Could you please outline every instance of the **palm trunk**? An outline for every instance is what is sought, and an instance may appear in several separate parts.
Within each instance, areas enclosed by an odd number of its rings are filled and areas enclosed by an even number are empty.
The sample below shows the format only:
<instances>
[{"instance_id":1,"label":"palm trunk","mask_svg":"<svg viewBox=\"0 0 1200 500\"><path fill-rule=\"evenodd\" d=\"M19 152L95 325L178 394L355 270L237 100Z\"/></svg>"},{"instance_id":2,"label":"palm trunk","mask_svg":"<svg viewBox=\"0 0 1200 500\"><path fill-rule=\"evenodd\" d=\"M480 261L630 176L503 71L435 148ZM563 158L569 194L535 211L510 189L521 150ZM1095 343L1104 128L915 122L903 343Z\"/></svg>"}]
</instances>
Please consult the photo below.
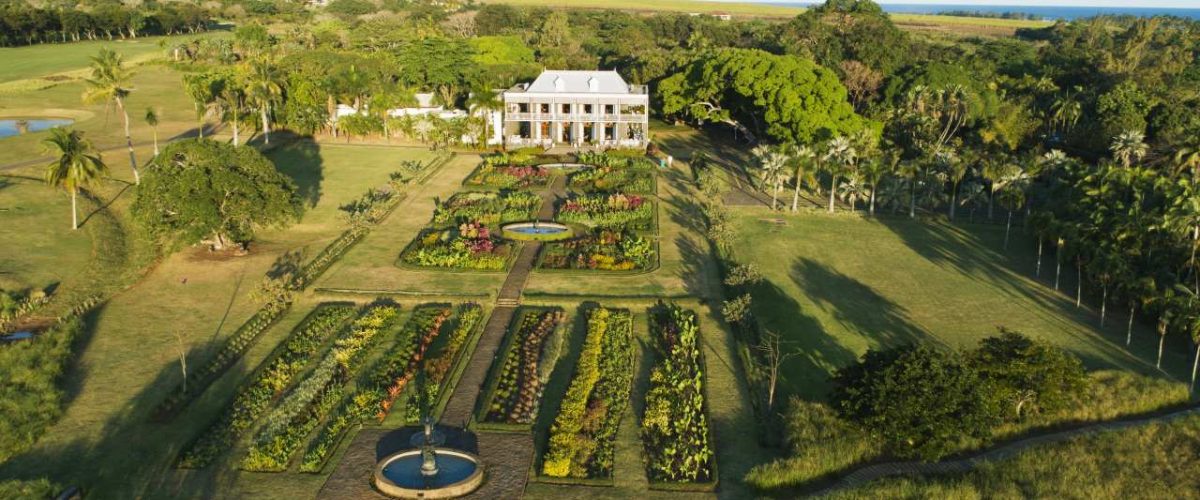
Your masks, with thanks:
<instances>
[{"instance_id":1,"label":"palm trunk","mask_svg":"<svg viewBox=\"0 0 1200 500\"><path fill-rule=\"evenodd\" d=\"M797 176L796 186L794 190L792 203L791 210L794 213L798 212L798 204L800 191L801 187L801 183L799 180L799 176Z\"/></svg>"},{"instance_id":2,"label":"palm trunk","mask_svg":"<svg viewBox=\"0 0 1200 500\"><path fill-rule=\"evenodd\" d=\"M876 197L876 189L872 187L870 198L870 202L869 215L873 217L875 215Z\"/></svg>"},{"instance_id":3,"label":"palm trunk","mask_svg":"<svg viewBox=\"0 0 1200 500\"><path fill-rule=\"evenodd\" d=\"M123 99L118 97L115 100L118 107L122 113L124 121L124 129L131 166L135 179L135 184L140 184L140 175L138 169L133 145L132 143L130 131L129 116L124 106Z\"/></svg>"},{"instance_id":4,"label":"palm trunk","mask_svg":"<svg viewBox=\"0 0 1200 500\"><path fill-rule=\"evenodd\" d=\"M1160 331L1160 340L1158 346L1156 364L1156 369L1161 369L1161 364L1165 340L1165 336L1166 336L1164 331Z\"/></svg>"},{"instance_id":5,"label":"palm trunk","mask_svg":"<svg viewBox=\"0 0 1200 500\"><path fill-rule=\"evenodd\" d=\"M1037 254L1037 261L1035 271L1035 277L1040 278L1040 272L1042 265L1043 248L1044 244L1043 240L1040 237L1038 241Z\"/></svg>"},{"instance_id":6,"label":"palm trunk","mask_svg":"<svg viewBox=\"0 0 1200 500\"><path fill-rule=\"evenodd\" d=\"M829 197L828 212L833 214L835 211L835 202L836 184L837 176L835 175L831 177L831 181Z\"/></svg>"},{"instance_id":7,"label":"palm trunk","mask_svg":"<svg viewBox=\"0 0 1200 500\"><path fill-rule=\"evenodd\" d=\"M239 145L239 127L238 123L239 119L237 114L235 110L232 117L232 131L233 135L232 142L234 146Z\"/></svg>"},{"instance_id":8,"label":"palm trunk","mask_svg":"<svg viewBox=\"0 0 1200 500\"><path fill-rule=\"evenodd\" d=\"M949 207L948 213L950 221L954 221L956 215L957 183L952 185L952 196L951 201Z\"/></svg>"},{"instance_id":9,"label":"palm trunk","mask_svg":"<svg viewBox=\"0 0 1200 500\"><path fill-rule=\"evenodd\" d=\"M1127 331L1126 346L1128 347L1131 343L1132 334L1133 326L1136 310L1136 303L1130 303L1130 310L1127 327Z\"/></svg>"},{"instance_id":10,"label":"palm trunk","mask_svg":"<svg viewBox=\"0 0 1200 500\"><path fill-rule=\"evenodd\" d=\"M1059 254L1061 252L1056 252L1056 268L1054 284L1054 290L1057 291L1059 290L1060 279L1061 273L1061 258Z\"/></svg>"},{"instance_id":11,"label":"palm trunk","mask_svg":"<svg viewBox=\"0 0 1200 500\"><path fill-rule=\"evenodd\" d=\"M1013 211L1009 210L1007 219L1005 236L1004 239L1004 245L1003 247L1006 252L1009 245L1009 240L1011 228L1012 212Z\"/></svg>"},{"instance_id":12,"label":"palm trunk","mask_svg":"<svg viewBox=\"0 0 1200 500\"><path fill-rule=\"evenodd\" d=\"M780 185L776 184L772 192L772 203L771 207L772 211L778 210L777 209L778 194L780 190Z\"/></svg>"},{"instance_id":13,"label":"palm trunk","mask_svg":"<svg viewBox=\"0 0 1200 500\"><path fill-rule=\"evenodd\" d=\"M1100 316L1100 326L1102 330L1105 323L1106 314L1107 296L1107 283L1102 286L1102 302Z\"/></svg>"},{"instance_id":14,"label":"palm trunk","mask_svg":"<svg viewBox=\"0 0 1200 500\"><path fill-rule=\"evenodd\" d=\"M1200 337L1195 340L1196 345L1196 349L1194 357L1193 367L1191 377L1191 381L1189 390L1190 394L1195 392L1195 388L1197 376L1197 370L1200 365Z\"/></svg>"},{"instance_id":15,"label":"palm trunk","mask_svg":"<svg viewBox=\"0 0 1200 500\"><path fill-rule=\"evenodd\" d=\"M267 105L264 103L261 110L260 110L264 136L264 144L269 144L269 135L270 131L269 120L269 111Z\"/></svg>"},{"instance_id":16,"label":"palm trunk","mask_svg":"<svg viewBox=\"0 0 1200 500\"><path fill-rule=\"evenodd\" d=\"M914 180L910 187L910 197L909 218L915 218L915 205L916 207L915 199L916 185Z\"/></svg>"},{"instance_id":17,"label":"palm trunk","mask_svg":"<svg viewBox=\"0 0 1200 500\"><path fill-rule=\"evenodd\" d=\"M988 205L987 216L989 220L993 220L994 218L993 214L994 206L995 190L991 189L989 194L988 201Z\"/></svg>"},{"instance_id":18,"label":"palm trunk","mask_svg":"<svg viewBox=\"0 0 1200 500\"><path fill-rule=\"evenodd\" d=\"M72 225L72 229L77 231L78 227L78 223L77 201L77 193L74 189L71 193Z\"/></svg>"},{"instance_id":19,"label":"palm trunk","mask_svg":"<svg viewBox=\"0 0 1200 500\"><path fill-rule=\"evenodd\" d=\"M157 157L160 152L158 142L157 125L153 129L154 152L154 156Z\"/></svg>"}]
</instances>

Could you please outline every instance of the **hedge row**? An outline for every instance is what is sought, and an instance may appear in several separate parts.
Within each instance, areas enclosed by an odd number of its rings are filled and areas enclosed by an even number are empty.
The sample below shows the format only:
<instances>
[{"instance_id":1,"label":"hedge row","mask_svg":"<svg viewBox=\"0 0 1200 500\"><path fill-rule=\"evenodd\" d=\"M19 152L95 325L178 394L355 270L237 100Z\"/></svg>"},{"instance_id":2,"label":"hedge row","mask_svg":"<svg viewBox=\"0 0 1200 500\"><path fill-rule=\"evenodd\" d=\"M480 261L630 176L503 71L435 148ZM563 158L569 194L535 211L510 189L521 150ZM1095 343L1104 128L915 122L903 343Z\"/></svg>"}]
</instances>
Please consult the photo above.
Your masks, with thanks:
<instances>
[{"instance_id":1,"label":"hedge row","mask_svg":"<svg viewBox=\"0 0 1200 500\"><path fill-rule=\"evenodd\" d=\"M633 372L632 329L630 314L626 311L597 308L590 312L585 341L573 379L564 398L550 433L548 447L542 465L542 474L554 478L604 478L611 477L613 467L614 443L621 416L629 401Z\"/></svg>"},{"instance_id":2,"label":"hedge row","mask_svg":"<svg viewBox=\"0 0 1200 500\"><path fill-rule=\"evenodd\" d=\"M710 429L705 413L704 378L696 313L671 305L652 311L651 334L654 342L656 361L651 373L642 422L642 437L645 447L647 474L652 482L673 482L696 483L710 482L714 479L713 468L714 454L710 440Z\"/></svg>"},{"instance_id":3,"label":"hedge row","mask_svg":"<svg viewBox=\"0 0 1200 500\"><path fill-rule=\"evenodd\" d=\"M323 305L317 307L302 323L293 330L281 351L264 362L263 366L254 377L247 381L224 413L190 444L181 454L179 461L180 467L195 468L207 466L220 454L227 450L269 407L307 366L312 358L332 335L342 327L354 314L356 308L345 305Z\"/></svg>"}]
</instances>

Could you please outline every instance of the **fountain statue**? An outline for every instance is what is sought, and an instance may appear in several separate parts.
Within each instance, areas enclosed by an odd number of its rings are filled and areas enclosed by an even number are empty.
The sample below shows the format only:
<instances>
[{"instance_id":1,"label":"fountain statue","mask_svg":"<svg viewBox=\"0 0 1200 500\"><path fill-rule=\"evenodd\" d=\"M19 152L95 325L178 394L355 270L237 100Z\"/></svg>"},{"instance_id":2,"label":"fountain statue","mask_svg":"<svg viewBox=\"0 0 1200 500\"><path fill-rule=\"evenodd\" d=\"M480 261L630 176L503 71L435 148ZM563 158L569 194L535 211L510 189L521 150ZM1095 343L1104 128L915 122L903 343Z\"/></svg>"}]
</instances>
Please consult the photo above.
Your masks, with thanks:
<instances>
[{"instance_id":1,"label":"fountain statue","mask_svg":"<svg viewBox=\"0 0 1200 500\"><path fill-rule=\"evenodd\" d=\"M465 495L477 489L483 481L483 471L477 456L466 452L442 446L446 440L444 434L436 429L432 416L427 415L421 420L422 428L411 436L409 443L413 448L388 456L378 463L374 477L375 486L381 493L398 498L452 498Z\"/></svg>"},{"instance_id":2,"label":"fountain statue","mask_svg":"<svg viewBox=\"0 0 1200 500\"><path fill-rule=\"evenodd\" d=\"M425 477L432 477L438 475L438 469L436 453L436 447L444 443L444 437L441 432L434 430L433 418L427 415L423 420L423 432L415 435L410 439L410 443L421 450L422 463L421 468L421 474Z\"/></svg>"}]
</instances>

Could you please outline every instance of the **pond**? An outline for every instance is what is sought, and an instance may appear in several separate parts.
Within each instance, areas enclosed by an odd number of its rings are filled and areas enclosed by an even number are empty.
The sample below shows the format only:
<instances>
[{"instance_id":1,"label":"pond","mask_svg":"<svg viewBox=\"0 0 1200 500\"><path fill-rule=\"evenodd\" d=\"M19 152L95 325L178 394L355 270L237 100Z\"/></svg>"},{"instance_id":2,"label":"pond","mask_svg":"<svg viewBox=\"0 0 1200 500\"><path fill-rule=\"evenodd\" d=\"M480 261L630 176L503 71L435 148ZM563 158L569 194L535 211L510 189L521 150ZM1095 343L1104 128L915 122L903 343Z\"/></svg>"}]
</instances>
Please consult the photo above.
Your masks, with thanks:
<instances>
[{"instance_id":1,"label":"pond","mask_svg":"<svg viewBox=\"0 0 1200 500\"><path fill-rule=\"evenodd\" d=\"M62 118L26 119L18 118L10 118L8 119L0 119L0 138L8 137L43 131L56 127L73 124L74 120Z\"/></svg>"}]
</instances>

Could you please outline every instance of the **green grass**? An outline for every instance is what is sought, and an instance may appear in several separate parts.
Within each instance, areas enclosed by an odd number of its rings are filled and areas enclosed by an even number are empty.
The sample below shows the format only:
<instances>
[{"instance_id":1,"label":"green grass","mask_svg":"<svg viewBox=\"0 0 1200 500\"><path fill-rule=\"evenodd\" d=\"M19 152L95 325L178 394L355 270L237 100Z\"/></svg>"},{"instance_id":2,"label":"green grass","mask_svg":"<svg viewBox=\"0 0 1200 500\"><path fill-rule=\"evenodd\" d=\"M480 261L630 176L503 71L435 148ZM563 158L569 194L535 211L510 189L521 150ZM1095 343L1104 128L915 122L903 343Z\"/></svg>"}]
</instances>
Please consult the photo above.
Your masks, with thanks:
<instances>
[{"instance_id":1,"label":"green grass","mask_svg":"<svg viewBox=\"0 0 1200 500\"><path fill-rule=\"evenodd\" d=\"M247 372L265 357L319 299L305 296L232 369L170 425L147 423L148 412L180 381L175 334L182 333L191 364L198 367L219 342L257 309L248 294L281 254L305 249L310 256L343 231L339 207L357 198L369 188L384 185L391 165L405 159L427 159L426 151L406 148L375 148L299 142L270 153L281 170L295 178L310 206L302 221L289 229L263 231L248 256L229 259L213 259L202 249L187 249L161 259L135 286L115 295L91 317L91 327L77 347L78 360L66 382L69 401L62 419L29 452L0 466L0 476L21 478L47 476L67 484L81 484L98 497L153 496L211 496L256 494L312 496L325 476L242 474L223 464L201 472L175 472L171 463L180 448L220 411ZM120 222L128 221L127 207L132 196L119 181L108 181L98 192L110 208L105 212ZM67 227L61 195L47 195L42 205L59 220L57 225L27 230L41 234ZM42 281L53 272L53 259L40 259L37 269L20 269L21 281ZM127 176L128 169L113 168L118 177ZM108 273L121 274L122 268L108 268ZM80 460L95 464L79 468ZM22 259L34 258L21 251Z\"/></svg>"},{"instance_id":2,"label":"green grass","mask_svg":"<svg viewBox=\"0 0 1200 500\"><path fill-rule=\"evenodd\" d=\"M1200 436L1200 416L1193 415L1166 423L1156 423L1129 429L1086 436L1025 451L1010 459L988 463L969 473L938 477L883 479L861 487L832 494L837 499L914 498L1200 498L1200 455L1196 449Z\"/></svg>"},{"instance_id":3,"label":"green grass","mask_svg":"<svg viewBox=\"0 0 1200 500\"><path fill-rule=\"evenodd\" d=\"M0 177L0 289L16 290L29 289L41 289L70 280L80 273L91 259L92 245L88 228L71 230L70 197L64 192L55 190L39 181L25 178ZM93 206L84 199L80 218L87 216Z\"/></svg>"},{"instance_id":4,"label":"green grass","mask_svg":"<svg viewBox=\"0 0 1200 500\"><path fill-rule=\"evenodd\" d=\"M228 36L222 33L208 33L197 35L188 35L145 37L127 40L107 40L57 44L43 44L19 47L10 47L0 48L0 60L6 61L0 68L0 83L47 76L86 68L89 62L89 57L95 55L101 48L108 48L120 54L129 62L142 62L165 54L165 50L158 44L164 40L169 44L176 40L183 41L201 37Z\"/></svg>"},{"instance_id":5,"label":"green grass","mask_svg":"<svg viewBox=\"0 0 1200 500\"><path fill-rule=\"evenodd\" d=\"M734 210L733 226L739 229L734 251L739 262L757 264L767 280L754 290L754 310L766 328L781 332L799 354L784 366L782 392L818 400L824 397L832 371L853 361L866 350L911 342L931 343L956 348L970 347L1002 326L1050 342L1078 355L1090 369L1115 368L1146 374L1157 374L1152 361L1158 337L1147 328L1137 327L1132 351L1124 348L1124 318L1110 306L1110 325L1100 331L1096 313L1087 307L1076 309L1073 299L1034 279L1034 244L1016 227L1009 253L1001 250L1004 228L1000 225L953 225L896 218L867 220L857 217L814 214L793 216L745 208ZM1183 377L1188 359L1184 353L1172 351L1163 364L1168 372ZM1073 270L1064 268L1064 291L1074 292ZM1054 273L1053 260L1045 259L1043 279ZM764 219L782 219L781 225ZM1089 296L1084 304L1096 305Z\"/></svg>"}]
</instances>

